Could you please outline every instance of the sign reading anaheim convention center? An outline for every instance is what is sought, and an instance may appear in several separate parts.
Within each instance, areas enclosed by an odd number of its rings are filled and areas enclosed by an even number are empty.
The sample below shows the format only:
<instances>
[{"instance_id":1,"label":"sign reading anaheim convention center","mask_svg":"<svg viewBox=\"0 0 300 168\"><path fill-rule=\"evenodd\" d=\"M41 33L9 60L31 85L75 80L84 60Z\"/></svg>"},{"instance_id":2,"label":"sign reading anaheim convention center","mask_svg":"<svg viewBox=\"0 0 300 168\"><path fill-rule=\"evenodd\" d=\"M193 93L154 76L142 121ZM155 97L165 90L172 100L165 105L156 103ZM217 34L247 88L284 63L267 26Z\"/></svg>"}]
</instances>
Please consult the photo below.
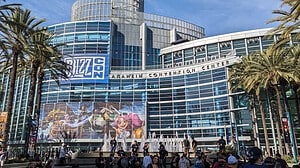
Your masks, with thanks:
<instances>
[{"instance_id":1,"label":"sign reading anaheim convention center","mask_svg":"<svg viewBox=\"0 0 300 168\"><path fill-rule=\"evenodd\" d=\"M162 69L156 71L150 70L136 72L132 71L128 72L124 71L114 71L110 73L110 79L139 79L150 78L167 77L179 75L190 74L219 68L224 67L231 65L238 60L236 56L232 56L224 59L220 59L213 61L197 65L193 65L185 67L174 68Z\"/></svg>"},{"instance_id":2,"label":"sign reading anaheim convention center","mask_svg":"<svg viewBox=\"0 0 300 168\"><path fill-rule=\"evenodd\" d=\"M73 83L108 83L109 67L109 58L108 54L100 54L98 55L90 56L84 55L86 56L73 56L64 58L65 62L72 66L72 71L68 80L62 80L62 83L68 83L66 82Z\"/></svg>"}]
</instances>

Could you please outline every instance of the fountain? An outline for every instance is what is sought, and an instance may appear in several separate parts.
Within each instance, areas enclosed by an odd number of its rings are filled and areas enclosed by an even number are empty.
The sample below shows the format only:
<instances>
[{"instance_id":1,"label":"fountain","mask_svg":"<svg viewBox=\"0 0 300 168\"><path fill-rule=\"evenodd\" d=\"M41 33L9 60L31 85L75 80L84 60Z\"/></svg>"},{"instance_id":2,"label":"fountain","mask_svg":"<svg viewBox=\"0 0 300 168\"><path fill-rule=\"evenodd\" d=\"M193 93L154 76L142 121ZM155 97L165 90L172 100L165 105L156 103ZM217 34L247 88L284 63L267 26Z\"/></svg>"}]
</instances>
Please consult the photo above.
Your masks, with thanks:
<instances>
[{"instance_id":1,"label":"fountain","mask_svg":"<svg viewBox=\"0 0 300 168\"><path fill-rule=\"evenodd\" d=\"M179 138L177 134L176 135L175 137L168 137L170 136L165 137L162 135L161 135L158 137L156 137L156 135L153 131L152 135L150 132L147 140L144 136L140 139L131 139L131 141L127 141L130 139L122 138L116 139L120 147L121 146L122 147L124 151L131 151L131 144L136 140L140 143L139 152L143 152L143 147L146 141L147 142L148 142L149 149L147 150L151 153L155 153L159 152L159 142L162 142L165 147L167 151L172 153L175 152L183 152L183 149L182 142L184 138ZM111 137L106 135L104 135L103 142L102 151L106 152L110 152L110 143ZM192 137L188 136L188 140L190 141L191 144L191 138ZM130 144L130 145L128 144L129 142ZM185 138L185 133L184 136Z\"/></svg>"}]
</instances>

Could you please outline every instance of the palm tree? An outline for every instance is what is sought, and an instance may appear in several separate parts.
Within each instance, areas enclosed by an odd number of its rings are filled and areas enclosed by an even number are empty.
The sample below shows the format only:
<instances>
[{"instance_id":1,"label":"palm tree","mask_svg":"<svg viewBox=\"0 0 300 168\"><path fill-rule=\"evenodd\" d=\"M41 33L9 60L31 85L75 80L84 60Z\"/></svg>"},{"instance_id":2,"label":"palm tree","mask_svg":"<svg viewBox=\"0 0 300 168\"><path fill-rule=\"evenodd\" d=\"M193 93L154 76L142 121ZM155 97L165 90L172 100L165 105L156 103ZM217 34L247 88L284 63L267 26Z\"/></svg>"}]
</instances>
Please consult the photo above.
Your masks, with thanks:
<instances>
[{"instance_id":1,"label":"palm tree","mask_svg":"<svg viewBox=\"0 0 300 168\"><path fill-rule=\"evenodd\" d=\"M286 43L289 39L291 33L295 30L299 29L300 23L300 18L299 20L300 12L300 4L299 0L282 0L281 8L282 7L289 10L273 10L273 12L271 13L275 14L279 15L279 16L267 22L269 23L276 22L280 22L280 24L270 32L273 34L275 34L280 33L282 38L280 42L282 43L280 44ZM298 32L296 35L296 38L300 39L300 35Z\"/></svg>"},{"instance_id":2,"label":"palm tree","mask_svg":"<svg viewBox=\"0 0 300 168\"><path fill-rule=\"evenodd\" d=\"M268 153L270 153L270 148L268 136L266 123L265 114L261 98L260 96L261 90L260 82L261 78L260 74L255 72L255 68L253 69L252 65L255 63L256 59L256 55L250 55L242 58L241 62L235 64L231 66L229 70L230 72L229 82L231 83L235 83L235 84L231 89L231 90L235 90L239 88L241 88L247 92L248 94L252 94L255 95L259 104L260 114L261 112L261 118L263 126L265 143L266 147Z\"/></svg>"},{"instance_id":3,"label":"palm tree","mask_svg":"<svg viewBox=\"0 0 300 168\"><path fill-rule=\"evenodd\" d=\"M284 49L278 48L275 44L266 50L260 53L255 53L247 57L253 58L249 61L247 58L248 63L246 68L245 66L243 70L248 71L248 76L256 77L254 79L248 78L240 79L245 80L243 88L246 90L253 88L253 83L257 82L260 87L267 89L274 89L276 94L277 102L279 117L282 118L283 116L283 110L281 100L282 95L280 89L281 88L285 87L286 84L292 81L298 83L300 78L299 73L299 68L295 62L295 58L291 57L289 49ZM280 133L280 129L277 129L277 135L279 143L280 149L282 149ZM281 123L277 119L278 125L282 127ZM289 148L286 143L286 150L289 151ZM248 79L248 83L245 83L246 79Z\"/></svg>"},{"instance_id":4,"label":"palm tree","mask_svg":"<svg viewBox=\"0 0 300 168\"><path fill-rule=\"evenodd\" d=\"M24 63L24 57L28 51L29 45L29 41L28 41L33 34L37 33L37 29L45 20L36 20L36 18L31 16L31 10L24 10L18 7L11 12L6 16L4 16L2 22L4 27L6 31L2 33L2 41L5 47L8 51L5 60L7 61L2 66L4 69L9 71L10 75L10 80L8 98L6 106L6 112L8 112L6 128L5 127L4 145L6 148L9 134L9 127L12 110L12 106L14 94L16 75L18 66L18 62Z\"/></svg>"},{"instance_id":5,"label":"palm tree","mask_svg":"<svg viewBox=\"0 0 300 168\"><path fill-rule=\"evenodd\" d=\"M30 75L31 79L30 92L28 102L28 113L32 118L38 122L39 117L40 113L39 112L42 83L44 76L45 72L50 73L52 79L56 81L58 85L60 79L67 79L69 74L71 70L71 66L63 61L63 56L58 48L61 46L59 45L55 46L51 44L52 34L45 29L35 34L31 38L31 46L29 50L28 57L28 65L27 69L30 69ZM28 143L26 143L26 150L28 147ZM33 106L34 102L36 105L35 107ZM36 142L35 141L33 145L34 147ZM30 139L26 139L27 142Z\"/></svg>"}]
</instances>

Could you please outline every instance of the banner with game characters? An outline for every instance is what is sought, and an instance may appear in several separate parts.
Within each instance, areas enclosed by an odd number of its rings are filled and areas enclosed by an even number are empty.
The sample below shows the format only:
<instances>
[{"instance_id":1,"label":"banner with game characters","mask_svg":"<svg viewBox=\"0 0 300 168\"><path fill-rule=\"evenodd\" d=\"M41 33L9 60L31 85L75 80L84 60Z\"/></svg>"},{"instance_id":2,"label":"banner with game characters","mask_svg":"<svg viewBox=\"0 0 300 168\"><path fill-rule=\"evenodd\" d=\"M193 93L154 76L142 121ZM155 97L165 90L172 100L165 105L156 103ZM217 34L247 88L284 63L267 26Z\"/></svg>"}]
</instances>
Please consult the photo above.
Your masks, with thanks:
<instances>
[{"instance_id":1,"label":"banner with game characters","mask_svg":"<svg viewBox=\"0 0 300 168\"><path fill-rule=\"evenodd\" d=\"M142 102L128 102L114 103L110 102L106 103L98 102L73 102L69 103L43 104L39 121L38 142L46 142L51 141L79 139L97 139L102 138L106 135L115 136L119 138L128 138L141 139L145 133L145 104Z\"/></svg>"}]
</instances>

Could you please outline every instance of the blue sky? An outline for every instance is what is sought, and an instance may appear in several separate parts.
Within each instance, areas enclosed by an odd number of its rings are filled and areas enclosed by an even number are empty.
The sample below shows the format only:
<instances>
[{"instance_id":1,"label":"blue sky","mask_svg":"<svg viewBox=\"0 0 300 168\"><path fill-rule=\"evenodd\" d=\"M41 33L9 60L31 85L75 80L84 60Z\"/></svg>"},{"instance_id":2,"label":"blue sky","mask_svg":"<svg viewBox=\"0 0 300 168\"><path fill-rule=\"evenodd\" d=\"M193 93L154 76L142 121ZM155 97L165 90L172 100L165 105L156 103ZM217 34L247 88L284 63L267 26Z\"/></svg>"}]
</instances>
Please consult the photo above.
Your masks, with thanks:
<instances>
[{"instance_id":1,"label":"blue sky","mask_svg":"<svg viewBox=\"0 0 300 168\"><path fill-rule=\"evenodd\" d=\"M272 27L276 26L279 23L267 24L266 22L271 19L276 17L276 15L272 14L272 10L280 9L281 0L145 0L145 12L148 13L171 17L183 20L205 27L206 35L209 36L254 29ZM30 9L36 18L46 18L47 20L46 25L70 21L71 15L71 8L75 0L6 0L6 3L18 2L23 4L24 8Z\"/></svg>"}]
</instances>

